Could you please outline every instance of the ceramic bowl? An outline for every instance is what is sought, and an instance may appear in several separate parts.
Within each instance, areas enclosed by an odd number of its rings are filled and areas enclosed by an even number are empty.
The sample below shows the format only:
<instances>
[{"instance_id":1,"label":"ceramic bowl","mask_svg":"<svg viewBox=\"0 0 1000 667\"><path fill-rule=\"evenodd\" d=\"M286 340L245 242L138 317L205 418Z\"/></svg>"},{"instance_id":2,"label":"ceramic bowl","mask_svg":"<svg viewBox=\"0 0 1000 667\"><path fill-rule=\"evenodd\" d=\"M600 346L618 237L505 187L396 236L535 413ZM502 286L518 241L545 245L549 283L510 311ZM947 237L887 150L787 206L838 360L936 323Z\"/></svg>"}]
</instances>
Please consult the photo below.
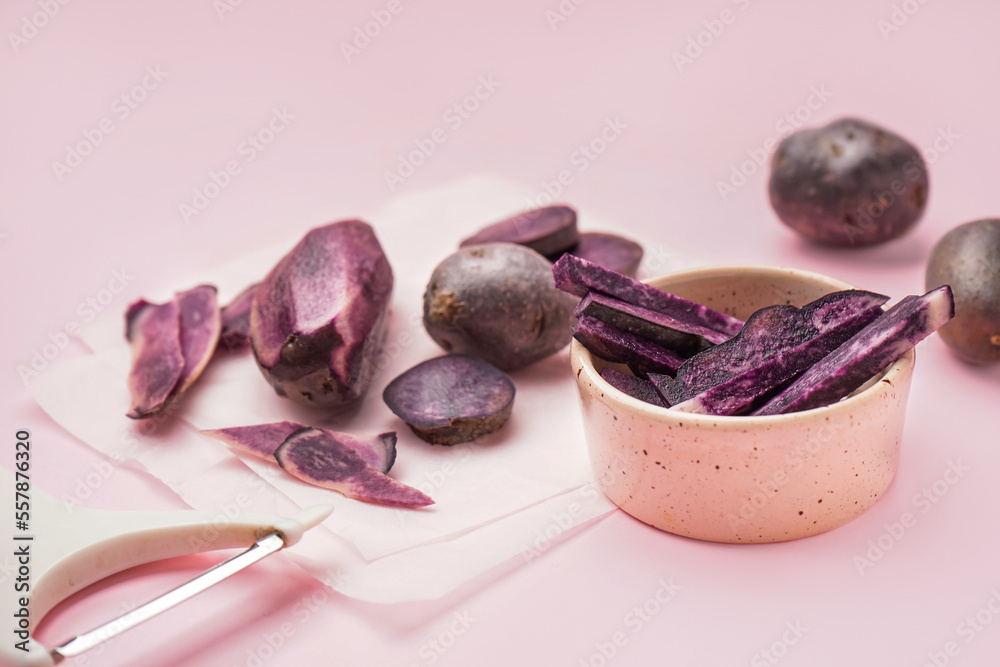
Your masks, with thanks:
<instances>
[{"instance_id":1,"label":"ceramic bowl","mask_svg":"<svg viewBox=\"0 0 1000 667\"><path fill-rule=\"evenodd\" d=\"M758 543L790 540L829 531L861 515L883 495L895 475L915 354L912 349L852 395L832 405L778 416L714 416L675 412L639 401L618 391L599 376L605 364L573 340L570 355L578 386L589 454L598 485L623 511L663 531L703 540L732 543ZM728 266L678 272L649 280L650 284L743 319L761 307L784 303L800 306L833 291L852 288L848 284L822 275L784 267Z\"/></svg>"}]
</instances>

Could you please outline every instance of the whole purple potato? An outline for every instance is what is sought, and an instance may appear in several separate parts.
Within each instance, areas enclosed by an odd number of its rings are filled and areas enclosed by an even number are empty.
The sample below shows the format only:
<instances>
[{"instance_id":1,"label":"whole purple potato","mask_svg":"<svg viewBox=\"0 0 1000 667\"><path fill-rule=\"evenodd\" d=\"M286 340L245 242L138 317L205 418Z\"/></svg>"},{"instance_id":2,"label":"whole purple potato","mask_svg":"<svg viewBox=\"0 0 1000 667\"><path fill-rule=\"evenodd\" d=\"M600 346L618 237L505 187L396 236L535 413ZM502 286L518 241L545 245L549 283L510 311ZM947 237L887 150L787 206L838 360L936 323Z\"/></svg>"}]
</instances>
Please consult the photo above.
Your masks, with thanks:
<instances>
[{"instance_id":1,"label":"whole purple potato","mask_svg":"<svg viewBox=\"0 0 1000 667\"><path fill-rule=\"evenodd\" d=\"M927 201L929 185L927 167L917 148L897 135L860 119L844 118L819 128L801 130L786 137L779 145L772 159L769 189L772 206L781 221L812 241L838 246L869 246L895 239L909 230L922 216Z\"/></svg>"},{"instance_id":2,"label":"whole purple potato","mask_svg":"<svg viewBox=\"0 0 1000 667\"><path fill-rule=\"evenodd\" d=\"M392 270L371 227L361 220L344 220L313 229L276 265L255 291L250 312L250 342L258 366L277 393L301 403L331 409L347 408L363 396L374 375L374 360L384 340L384 324L393 286Z\"/></svg>"},{"instance_id":3,"label":"whole purple potato","mask_svg":"<svg viewBox=\"0 0 1000 667\"><path fill-rule=\"evenodd\" d=\"M423 320L427 332L444 350L480 358L506 372L522 368L554 353L569 344L571 319L577 299L555 289L551 265L542 255L527 247L511 243L490 243L462 248L441 262L432 273L423 299Z\"/></svg>"}]
</instances>

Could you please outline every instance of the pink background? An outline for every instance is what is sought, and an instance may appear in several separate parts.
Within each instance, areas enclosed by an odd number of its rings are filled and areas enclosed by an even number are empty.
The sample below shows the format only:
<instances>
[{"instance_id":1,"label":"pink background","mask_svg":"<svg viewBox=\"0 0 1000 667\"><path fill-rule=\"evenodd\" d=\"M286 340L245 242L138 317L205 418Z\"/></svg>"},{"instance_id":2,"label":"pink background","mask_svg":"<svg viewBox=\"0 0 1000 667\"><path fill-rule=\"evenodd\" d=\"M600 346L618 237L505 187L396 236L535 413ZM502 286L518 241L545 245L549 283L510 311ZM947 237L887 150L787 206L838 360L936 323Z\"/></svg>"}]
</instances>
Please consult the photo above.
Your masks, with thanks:
<instances>
[{"instance_id":1,"label":"pink background","mask_svg":"<svg viewBox=\"0 0 1000 667\"><path fill-rule=\"evenodd\" d=\"M896 297L922 290L926 254L944 231L967 220L997 215L1000 126L996 122L999 7L990 2L729 2L697 3L526 1L475 3L441 0L339 3L245 0L221 16L212 0L153 3L9 0L0 10L3 104L0 270L5 288L3 411L8 440L17 427L33 430L35 485L55 495L70 491L103 458L56 426L32 401L16 370L69 322L86 322L88 304L123 270L129 283L105 308L119 311L136 298L322 222L376 209L394 197L383 175L440 127L445 139L396 193L445 184L470 174L494 173L542 193L567 169L570 177L559 197L592 216L620 222L621 232L641 237L653 259L680 248L718 263L780 264L818 271ZM996 509L1000 504L997 398L1000 369L965 368L934 337L920 346L899 475L885 498L861 519L831 533L790 544L744 547L700 543L660 533L618 512L570 537L530 564L504 568L434 603L381 606L338 597L278 557L81 659L75 665L254 665L342 664L347 665L665 664L694 665L774 664L759 652L775 645L782 665L923 665L934 655L955 665L992 665L1000 652L1000 621L992 624L1000 595ZM927 150L932 186L926 216L912 234L888 246L837 252L807 245L776 221L767 203L765 166L723 200L716 185L783 131L786 113L815 125L849 113L880 122ZM120 575L85 598L55 610L38 636L51 644L193 575L214 559L203 556L168 561ZM266 125L277 107L295 117L201 212L186 222L178 208L239 153L242 140ZM100 508L171 508L184 506L162 483L120 468L84 504ZM878 562L860 572L855 562L908 511L918 519ZM105 120L112 129L73 172L58 175L52 166ZM402 10L349 61L340 47L389 6ZM923 513L913 498L959 461L970 469ZM460 124L447 111L481 84L492 79L496 89ZM621 128L604 153L589 162L576 153L611 121ZM165 75L128 114L117 98L141 84L149 67ZM674 57L700 35L705 47L681 68ZM682 587L670 603L655 602L663 581ZM633 609L657 610L643 620ZM75 343L59 354L80 354Z\"/></svg>"}]
</instances>

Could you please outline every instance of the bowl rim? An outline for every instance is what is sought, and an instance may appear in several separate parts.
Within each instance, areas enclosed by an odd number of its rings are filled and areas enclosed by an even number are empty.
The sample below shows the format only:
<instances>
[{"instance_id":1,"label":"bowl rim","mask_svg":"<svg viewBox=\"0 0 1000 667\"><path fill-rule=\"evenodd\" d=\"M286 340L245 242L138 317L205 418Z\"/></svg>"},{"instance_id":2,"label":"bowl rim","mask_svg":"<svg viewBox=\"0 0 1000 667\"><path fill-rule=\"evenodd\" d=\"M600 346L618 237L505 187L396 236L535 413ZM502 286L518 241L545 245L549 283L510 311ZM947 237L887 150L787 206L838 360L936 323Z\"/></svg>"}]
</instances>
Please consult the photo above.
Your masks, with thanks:
<instances>
[{"instance_id":1,"label":"bowl rim","mask_svg":"<svg viewBox=\"0 0 1000 667\"><path fill-rule=\"evenodd\" d=\"M710 425L715 428L743 429L754 426L772 426L800 420L831 417L839 412L857 407L861 402L874 400L893 389L912 373L916 359L915 347L910 349L880 373L867 381L870 385L835 403L790 413L758 416L744 415L717 415L681 412L650 404L628 395L615 388L602 377L594 365L591 353L573 338L569 351L571 363L575 368L575 380L581 385L583 372L596 390L600 389L603 399L610 403L617 403L646 418L665 423L689 422L693 427ZM811 271L782 266L747 264L735 264L682 269L641 280L647 284L675 277L696 278L738 270L788 273L826 283L840 285L840 289L860 289L844 281Z\"/></svg>"}]
</instances>

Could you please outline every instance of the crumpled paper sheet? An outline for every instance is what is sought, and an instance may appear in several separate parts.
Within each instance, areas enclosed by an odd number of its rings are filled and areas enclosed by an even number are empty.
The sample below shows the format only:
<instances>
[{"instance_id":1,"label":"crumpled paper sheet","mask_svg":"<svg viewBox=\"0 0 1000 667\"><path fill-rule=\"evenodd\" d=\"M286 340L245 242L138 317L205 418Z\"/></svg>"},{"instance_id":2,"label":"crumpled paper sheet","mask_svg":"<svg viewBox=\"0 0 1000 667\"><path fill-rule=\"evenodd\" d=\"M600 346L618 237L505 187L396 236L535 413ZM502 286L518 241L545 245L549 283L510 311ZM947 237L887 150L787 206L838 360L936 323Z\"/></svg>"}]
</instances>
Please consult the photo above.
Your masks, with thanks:
<instances>
[{"instance_id":1,"label":"crumpled paper sheet","mask_svg":"<svg viewBox=\"0 0 1000 667\"><path fill-rule=\"evenodd\" d=\"M84 442L123 464L138 466L164 482L194 509L217 513L221 522L245 512L287 515L314 504L334 504L335 512L286 554L323 582L350 597L382 603L434 599L520 554L526 563L545 551L566 532L610 512L614 507L596 488L589 465L575 387L566 350L512 375L517 391L512 417L503 429L471 443L450 447L424 444L379 399L386 384L404 370L442 352L424 332L421 321L422 292L433 267L477 228L525 208L532 192L491 177L471 177L444 187L403 195L365 219L373 225L394 270L395 283L388 334L379 364L382 368L358 412L335 418L278 397L263 379L248 350L218 352L201 378L164 420L136 422L123 416L130 402L125 382L130 360L120 312L92 323L80 336L94 354L57 363L31 384L32 395L48 414ZM397 431L398 457L390 476L430 494L437 504L421 510L405 510L364 503L295 480L275 465L239 455L197 430L287 420L362 434ZM162 286L161 293L144 295L155 302L169 298L173 291L204 283L217 284L222 304L267 272L318 220L305 223L285 245L269 248L191 277L189 283ZM689 256L647 249L647 265L652 258L654 274L696 264ZM582 230L616 229L581 213Z\"/></svg>"}]
</instances>

